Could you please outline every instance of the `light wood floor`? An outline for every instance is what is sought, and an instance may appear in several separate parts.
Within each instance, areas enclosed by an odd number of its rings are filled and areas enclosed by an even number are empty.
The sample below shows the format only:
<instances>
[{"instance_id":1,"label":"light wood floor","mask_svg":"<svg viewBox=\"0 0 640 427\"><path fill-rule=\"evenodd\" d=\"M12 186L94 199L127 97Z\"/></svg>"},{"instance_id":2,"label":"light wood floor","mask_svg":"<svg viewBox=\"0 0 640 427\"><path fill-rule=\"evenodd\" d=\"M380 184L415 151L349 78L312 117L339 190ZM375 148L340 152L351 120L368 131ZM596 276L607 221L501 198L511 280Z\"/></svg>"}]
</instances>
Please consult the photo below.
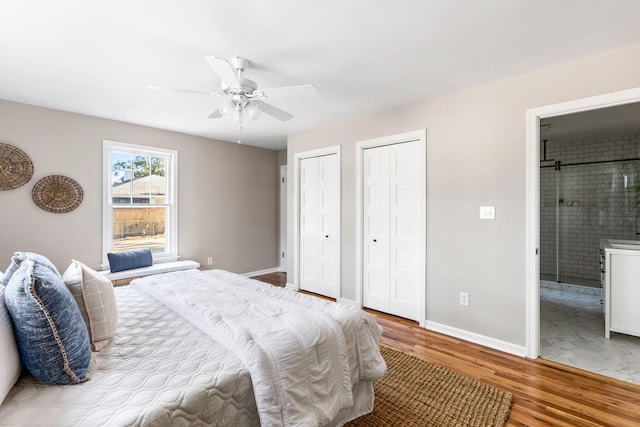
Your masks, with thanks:
<instances>
[{"instance_id":1,"label":"light wood floor","mask_svg":"<svg viewBox=\"0 0 640 427\"><path fill-rule=\"evenodd\" d=\"M508 391L515 396L507 426L541 426L546 425L569 426L640 426L640 386L635 385L541 359L532 360L505 353L421 328L415 322L370 310L365 310L373 315L384 330L381 344L399 350ZM286 285L286 274L274 273L255 278L273 285L282 286Z\"/></svg>"}]
</instances>

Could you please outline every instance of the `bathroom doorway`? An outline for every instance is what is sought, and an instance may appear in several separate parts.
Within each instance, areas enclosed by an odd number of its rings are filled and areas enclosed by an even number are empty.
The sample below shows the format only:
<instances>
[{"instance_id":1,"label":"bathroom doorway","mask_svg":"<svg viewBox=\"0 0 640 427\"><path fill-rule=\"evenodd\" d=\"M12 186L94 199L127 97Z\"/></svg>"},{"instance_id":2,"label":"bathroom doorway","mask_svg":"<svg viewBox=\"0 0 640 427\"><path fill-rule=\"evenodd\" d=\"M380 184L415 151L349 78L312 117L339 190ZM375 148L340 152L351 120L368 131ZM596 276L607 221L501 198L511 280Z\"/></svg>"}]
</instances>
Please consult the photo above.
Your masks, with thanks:
<instances>
[{"instance_id":1,"label":"bathroom doorway","mask_svg":"<svg viewBox=\"0 0 640 427\"><path fill-rule=\"evenodd\" d=\"M602 242L608 239L632 241L640 240L640 131L640 103L619 106L540 119L539 216L540 254L539 263L540 357L640 385L640 337L614 333L611 340L604 339L604 319L601 287L604 276Z\"/></svg>"}]
</instances>

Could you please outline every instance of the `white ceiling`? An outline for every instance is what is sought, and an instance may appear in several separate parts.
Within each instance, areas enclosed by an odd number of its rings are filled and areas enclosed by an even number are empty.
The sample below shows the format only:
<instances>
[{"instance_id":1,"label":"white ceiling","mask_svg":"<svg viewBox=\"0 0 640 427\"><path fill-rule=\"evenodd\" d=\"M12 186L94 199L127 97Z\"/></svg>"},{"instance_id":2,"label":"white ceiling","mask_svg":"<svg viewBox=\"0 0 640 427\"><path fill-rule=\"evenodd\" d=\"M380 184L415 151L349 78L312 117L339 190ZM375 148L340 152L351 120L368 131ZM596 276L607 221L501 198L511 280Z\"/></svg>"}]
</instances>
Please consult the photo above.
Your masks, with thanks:
<instances>
[{"instance_id":1,"label":"white ceiling","mask_svg":"<svg viewBox=\"0 0 640 427\"><path fill-rule=\"evenodd\" d=\"M172 130L195 135L277 149L286 148L286 135L342 117L393 107L470 86L534 70L639 42L640 0L395 0L326 0L322 1L276 0L225 1L221 0L3 0L0 4L0 98L8 100ZM150 91L145 87L152 85L207 91L219 90L219 80L205 60L206 54L227 58L239 56L249 59L255 66L244 74L264 87L313 83L320 92L315 98L280 99L269 102L297 116L285 123L264 115L240 131L230 118L206 119L217 106L215 98L199 95Z\"/></svg>"}]
</instances>

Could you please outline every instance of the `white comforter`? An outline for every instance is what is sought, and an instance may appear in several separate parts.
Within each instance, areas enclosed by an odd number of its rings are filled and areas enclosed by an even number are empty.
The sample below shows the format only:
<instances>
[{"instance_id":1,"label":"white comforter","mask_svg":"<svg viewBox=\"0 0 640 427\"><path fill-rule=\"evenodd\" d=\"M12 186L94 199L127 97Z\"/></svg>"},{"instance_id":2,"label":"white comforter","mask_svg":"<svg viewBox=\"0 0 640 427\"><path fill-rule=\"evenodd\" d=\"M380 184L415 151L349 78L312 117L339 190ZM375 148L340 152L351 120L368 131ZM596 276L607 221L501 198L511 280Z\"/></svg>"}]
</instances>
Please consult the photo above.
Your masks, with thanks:
<instances>
[{"instance_id":1,"label":"white comforter","mask_svg":"<svg viewBox=\"0 0 640 427\"><path fill-rule=\"evenodd\" d=\"M261 424L269 426L321 426L331 423L339 412L353 405L352 388L359 381L371 382L381 378L387 369L379 351L381 329L371 316L353 307L333 303L264 284L238 275L219 270L200 271L191 270L148 277L134 281L132 286L149 293L231 350L244 362L250 372Z\"/></svg>"},{"instance_id":2,"label":"white comforter","mask_svg":"<svg viewBox=\"0 0 640 427\"><path fill-rule=\"evenodd\" d=\"M148 295L125 286L116 288L118 308L118 328L114 342L101 352L93 354L91 380L77 385L53 385L41 383L25 373L12 390L0 407L0 426L54 426L58 427L119 426L163 427L168 426L202 426L213 427L230 426L259 427L260 423L255 404L251 378L243 363L230 351L194 327L175 312Z\"/></svg>"}]
</instances>

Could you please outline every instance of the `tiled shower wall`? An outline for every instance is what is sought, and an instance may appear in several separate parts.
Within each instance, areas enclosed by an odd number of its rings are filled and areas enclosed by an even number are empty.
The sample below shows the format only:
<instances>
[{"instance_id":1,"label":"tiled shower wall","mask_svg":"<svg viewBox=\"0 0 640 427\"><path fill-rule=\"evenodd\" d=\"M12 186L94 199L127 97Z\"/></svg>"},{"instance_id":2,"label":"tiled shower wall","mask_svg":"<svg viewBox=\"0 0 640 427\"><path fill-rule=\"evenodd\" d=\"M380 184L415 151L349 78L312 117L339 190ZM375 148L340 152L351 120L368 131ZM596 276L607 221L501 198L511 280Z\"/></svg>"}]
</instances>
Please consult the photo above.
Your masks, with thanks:
<instances>
[{"instance_id":1,"label":"tiled shower wall","mask_svg":"<svg viewBox=\"0 0 640 427\"><path fill-rule=\"evenodd\" d=\"M540 274L542 280L556 281L556 218L558 227L558 258L559 280L564 283L591 286L600 286L599 248L601 239L640 240L640 207L635 204L636 198L640 199L640 192L635 192L635 187L640 185L640 161L620 161L587 165L561 166L569 163L596 162L640 158L637 135L564 142L547 141L546 158L554 160L543 161L540 170L540 236L541 242ZM560 172L553 169L554 162L559 160L561 164ZM543 159L543 142L539 158Z\"/></svg>"}]
</instances>

